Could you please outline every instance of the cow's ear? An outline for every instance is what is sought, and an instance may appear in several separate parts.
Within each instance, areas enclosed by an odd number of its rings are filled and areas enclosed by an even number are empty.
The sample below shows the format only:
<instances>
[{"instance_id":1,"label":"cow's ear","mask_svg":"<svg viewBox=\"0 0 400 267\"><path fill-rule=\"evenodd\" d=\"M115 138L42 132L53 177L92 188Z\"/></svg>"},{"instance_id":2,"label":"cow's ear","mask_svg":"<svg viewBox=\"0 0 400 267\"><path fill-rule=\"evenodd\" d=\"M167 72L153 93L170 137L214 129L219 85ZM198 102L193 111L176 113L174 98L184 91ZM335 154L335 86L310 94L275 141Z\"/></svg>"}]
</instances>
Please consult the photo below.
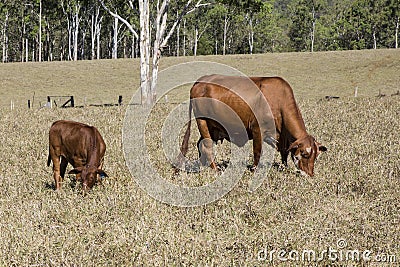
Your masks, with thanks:
<instances>
[{"instance_id":1,"label":"cow's ear","mask_svg":"<svg viewBox=\"0 0 400 267\"><path fill-rule=\"evenodd\" d=\"M70 171L69 170L69 174L76 174L81 173L83 168L82 167L78 167L76 168L75 168Z\"/></svg>"},{"instance_id":2,"label":"cow's ear","mask_svg":"<svg viewBox=\"0 0 400 267\"><path fill-rule=\"evenodd\" d=\"M300 145L296 142L294 142L289 146L288 151L297 150L297 149L299 146Z\"/></svg>"},{"instance_id":3,"label":"cow's ear","mask_svg":"<svg viewBox=\"0 0 400 267\"><path fill-rule=\"evenodd\" d=\"M315 142L316 146L317 146L319 151L324 152L328 151L327 150L327 148L325 146L318 142Z\"/></svg>"},{"instance_id":4,"label":"cow's ear","mask_svg":"<svg viewBox=\"0 0 400 267\"><path fill-rule=\"evenodd\" d=\"M327 148L325 146L321 145L318 147L321 152L326 152L327 150Z\"/></svg>"},{"instance_id":5,"label":"cow's ear","mask_svg":"<svg viewBox=\"0 0 400 267\"><path fill-rule=\"evenodd\" d=\"M101 178L105 177L109 177L108 176L103 170L99 169L98 168L97 172L101 177Z\"/></svg>"}]
</instances>

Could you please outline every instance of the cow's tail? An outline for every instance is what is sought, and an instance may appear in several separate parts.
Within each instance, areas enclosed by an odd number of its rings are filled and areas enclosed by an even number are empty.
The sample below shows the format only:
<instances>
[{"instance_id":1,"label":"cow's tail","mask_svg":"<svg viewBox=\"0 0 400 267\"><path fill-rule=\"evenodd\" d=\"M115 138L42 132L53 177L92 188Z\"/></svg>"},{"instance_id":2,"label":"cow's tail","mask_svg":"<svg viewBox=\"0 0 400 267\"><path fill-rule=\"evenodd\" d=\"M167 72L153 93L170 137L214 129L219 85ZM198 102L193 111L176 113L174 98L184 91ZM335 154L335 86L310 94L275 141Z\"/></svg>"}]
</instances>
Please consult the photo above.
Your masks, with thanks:
<instances>
[{"instance_id":1,"label":"cow's tail","mask_svg":"<svg viewBox=\"0 0 400 267\"><path fill-rule=\"evenodd\" d=\"M51 162L51 160L50 151L49 153L47 163L47 167L49 167Z\"/></svg>"},{"instance_id":2,"label":"cow's tail","mask_svg":"<svg viewBox=\"0 0 400 267\"><path fill-rule=\"evenodd\" d=\"M178 157L177 162L176 162L174 167L175 169L175 173L179 172L179 169L183 167L182 166L185 160L184 160L186 155L188 151L190 134L191 128L191 119L192 107L192 103L190 100L189 105L189 120L187 124L187 128L184 135L180 151L181 152Z\"/></svg>"},{"instance_id":3,"label":"cow's tail","mask_svg":"<svg viewBox=\"0 0 400 267\"><path fill-rule=\"evenodd\" d=\"M192 103L190 100L189 107L189 120L187 126L187 127L183 140L181 147L181 152L183 156L185 156L188 150L188 146L189 142L191 127L191 119L192 107Z\"/></svg>"}]
</instances>

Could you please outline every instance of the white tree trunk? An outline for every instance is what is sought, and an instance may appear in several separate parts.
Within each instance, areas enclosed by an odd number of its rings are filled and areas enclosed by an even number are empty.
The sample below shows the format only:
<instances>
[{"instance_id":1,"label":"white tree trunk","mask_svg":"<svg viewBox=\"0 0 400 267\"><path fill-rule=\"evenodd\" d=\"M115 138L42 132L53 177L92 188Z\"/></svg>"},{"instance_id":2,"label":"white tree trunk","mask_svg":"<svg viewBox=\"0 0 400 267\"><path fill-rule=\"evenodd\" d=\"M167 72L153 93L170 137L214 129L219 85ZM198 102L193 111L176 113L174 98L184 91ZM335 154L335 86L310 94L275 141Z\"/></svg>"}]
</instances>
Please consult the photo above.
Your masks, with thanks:
<instances>
[{"instance_id":1,"label":"white tree trunk","mask_svg":"<svg viewBox=\"0 0 400 267\"><path fill-rule=\"evenodd\" d=\"M253 54L254 40L254 33L252 21L252 19L250 16L249 21L249 29L250 27L249 34L249 44L250 54Z\"/></svg>"},{"instance_id":2,"label":"white tree trunk","mask_svg":"<svg viewBox=\"0 0 400 267\"><path fill-rule=\"evenodd\" d=\"M32 62L35 62L36 61L35 54L35 44L34 46L35 42L33 42L32 53ZM36 39L35 40L36 42Z\"/></svg>"},{"instance_id":3,"label":"white tree trunk","mask_svg":"<svg viewBox=\"0 0 400 267\"><path fill-rule=\"evenodd\" d=\"M96 42L97 48L96 55L96 59L100 59L100 45L101 35L100 37L101 29L101 25L99 22L99 24L96 31L96 37L97 41Z\"/></svg>"},{"instance_id":4,"label":"white tree trunk","mask_svg":"<svg viewBox=\"0 0 400 267\"><path fill-rule=\"evenodd\" d=\"M73 24L72 26L73 28L72 36L73 42L73 60L76 61L78 60L78 43L79 27L80 21L79 14L81 6L80 6L79 2L75 5L74 10L74 12L72 20Z\"/></svg>"},{"instance_id":5,"label":"white tree trunk","mask_svg":"<svg viewBox=\"0 0 400 267\"><path fill-rule=\"evenodd\" d=\"M179 57L180 49L179 51L180 47L180 23L177 27L177 36L176 51L176 56Z\"/></svg>"},{"instance_id":6,"label":"white tree trunk","mask_svg":"<svg viewBox=\"0 0 400 267\"><path fill-rule=\"evenodd\" d=\"M25 40L25 48L26 46L25 50L25 54L26 62L28 61L29 57L29 42L27 37Z\"/></svg>"},{"instance_id":7,"label":"white tree trunk","mask_svg":"<svg viewBox=\"0 0 400 267\"><path fill-rule=\"evenodd\" d=\"M3 29L2 34L2 61L3 63L7 61L8 55L8 38L7 34L8 20L9 16L8 11L7 9L6 12L5 16Z\"/></svg>"},{"instance_id":8,"label":"white tree trunk","mask_svg":"<svg viewBox=\"0 0 400 267\"><path fill-rule=\"evenodd\" d=\"M161 48L163 41L162 39L164 35L166 28L167 14L166 10L169 0L163 0L161 7L158 0L157 6L156 27L156 32L155 39L153 45L153 55L152 70L152 74L150 86L150 93L148 97L150 98L151 104L155 102L156 98L156 90L155 85L156 87L158 77L159 61L161 57Z\"/></svg>"},{"instance_id":9,"label":"white tree trunk","mask_svg":"<svg viewBox=\"0 0 400 267\"><path fill-rule=\"evenodd\" d=\"M135 58L136 56L135 49L136 51L135 42L135 37L136 36L132 35L132 39L131 52L131 58Z\"/></svg>"},{"instance_id":10,"label":"white tree trunk","mask_svg":"<svg viewBox=\"0 0 400 267\"><path fill-rule=\"evenodd\" d=\"M186 18L183 22L183 56L186 56Z\"/></svg>"},{"instance_id":11,"label":"white tree trunk","mask_svg":"<svg viewBox=\"0 0 400 267\"><path fill-rule=\"evenodd\" d=\"M315 9L313 6L312 15L313 19L312 21L311 38L311 52L314 52L314 48L315 32L315 28L316 24L315 17Z\"/></svg>"},{"instance_id":12,"label":"white tree trunk","mask_svg":"<svg viewBox=\"0 0 400 267\"><path fill-rule=\"evenodd\" d=\"M195 34L194 45L194 51L193 53L195 57L197 56L197 52L198 38L198 29L196 25L195 30L195 32L194 36Z\"/></svg>"},{"instance_id":13,"label":"white tree trunk","mask_svg":"<svg viewBox=\"0 0 400 267\"><path fill-rule=\"evenodd\" d=\"M398 46L398 40L399 24L399 17L397 17L396 20L395 36L395 47L397 50Z\"/></svg>"},{"instance_id":14,"label":"white tree trunk","mask_svg":"<svg viewBox=\"0 0 400 267\"><path fill-rule=\"evenodd\" d=\"M150 35L149 16L150 18L149 9L149 0L139 0L140 22L140 76L141 80L140 84L141 90L141 101L142 105L151 105L152 101L151 102L150 89L150 42L149 37L150 39Z\"/></svg>"},{"instance_id":15,"label":"white tree trunk","mask_svg":"<svg viewBox=\"0 0 400 267\"><path fill-rule=\"evenodd\" d=\"M167 7L170 1L171 0L157 0L157 11L155 25L155 37L153 47L152 76L150 78L150 52L151 46L150 17L149 0L139 0L139 12L140 36L138 36L129 22L118 15L109 10L102 0L99 0L102 5L110 14L123 22L139 40L140 52L140 75L141 101L142 105L149 107L153 104L156 99L156 92L155 87L157 82L159 63L162 48L166 45L169 39L174 32L176 27L179 23L184 15L200 6L207 5L209 4L201 4L201 0L198 1L194 8L190 11L186 11L192 0L188 0L180 15L171 27L167 35L164 37L166 28L167 16ZM128 2L131 8L134 8L133 0L129 0ZM160 6L160 1L162 2Z\"/></svg>"},{"instance_id":16,"label":"white tree trunk","mask_svg":"<svg viewBox=\"0 0 400 267\"><path fill-rule=\"evenodd\" d=\"M21 42L22 46L21 57L21 62L24 62L25 58L24 60L25 52L25 43L26 29L26 25L24 20L22 20L22 35Z\"/></svg>"},{"instance_id":17,"label":"white tree trunk","mask_svg":"<svg viewBox=\"0 0 400 267\"><path fill-rule=\"evenodd\" d=\"M91 59L99 59L100 57L100 38L101 22L104 16L100 16L100 8L101 7L97 6L95 11L96 12L92 14L91 23Z\"/></svg>"},{"instance_id":18,"label":"white tree trunk","mask_svg":"<svg viewBox=\"0 0 400 267\"><path fill-rule=\"evenodd\" d=\"M227 37L228 23L228 19L227 14L225 14L224 21L224 25L223 40L223 55L227 54L226 53L226 41Z\"/></svg>"},{"instance_id":19,"label":"white tree trunk","mask_svg":"<svg viewBox=\"0 0 400 267\"><path fill-rule=\"evenodd\" d=\"M70 18L67 18L67 22L68 38L68 60L72 60L72 31L71 23L69 19Z\"/></svg>"},{"instance_id":20,"label":"white tree trunk","mask_svg":"<svg viewBox=\"0 0 400 267\"><path fill-rule=\"evenodd\" d=\"M43 1L39 0L39 34L38 41L39 45L38 52L38 61L41 62L42 60L42 2Z\"/></svg>"},{"instance_id":21,"label":"white tree trunk","mask_svg":"<svg viewBox=\"0 0 400 267\"><path fill-rule=\"evenodd\" d=\"M82 38L81 45L81 52L80 50L81 59L85 59L85 47L86 33L87 29L85 27L82 32L82 36L81 40Z\"/></svg>"},{"instance_id":22,"label":"white tree trunk","mask_svg":"<svg viewBox=\"0 0 400 267\"><path fill-rule=\"evenodd\" d=\"M91 59L94 59L95 57L95 41L96 41L94 25L95 23L95 16L93 13L91 16L91 23L90 27L91 33Z\"/></svg>"},{"instance_id":23,"label":"white tree trunk","mask_svg":"<svg viewBox=\"0 0 400 267\"><path fill-rule=\"evenodd\" d=\"M113 35L113 42L112 53L112 57L113 59L117 59L118 55L118 22L119 22L118 18L114 17Z\"/></svg>"}]
</instances>

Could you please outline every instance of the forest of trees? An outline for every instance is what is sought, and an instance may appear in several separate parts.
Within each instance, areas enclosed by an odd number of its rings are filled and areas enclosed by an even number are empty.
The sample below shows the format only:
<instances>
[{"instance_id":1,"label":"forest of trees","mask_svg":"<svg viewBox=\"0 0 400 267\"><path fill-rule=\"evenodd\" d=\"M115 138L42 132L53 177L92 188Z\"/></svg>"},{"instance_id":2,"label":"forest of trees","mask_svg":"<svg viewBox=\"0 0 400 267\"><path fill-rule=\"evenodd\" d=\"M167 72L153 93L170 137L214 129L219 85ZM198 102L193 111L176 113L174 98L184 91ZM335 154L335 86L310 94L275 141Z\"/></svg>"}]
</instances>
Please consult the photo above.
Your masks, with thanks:
<instances>
[{"instance_id":1,"label":"forest of trees","mask_svg":"<svg viewBox=\"0 0 400 267\"><path fill-rule=\"evenodd\" d=\"M398 48L398 39L400 8L400 0L218 0L204 0L195 8L182 12L188 0L169 1L166 7L168 14L166 25L178 22L166 44L161 48L163 56L205 55L212 54L243 54L273 52L346 50L363 49ZM0 4L0 46L2 62L48 61L140 57L139 41L140 23L139 1L127 0L2 0ZM150 1L150 35L153 39L157 33L156 28L152 23L159 7L159 1ZM197 0L193 4L201 2Z\"/></svg>"}]
</instances>

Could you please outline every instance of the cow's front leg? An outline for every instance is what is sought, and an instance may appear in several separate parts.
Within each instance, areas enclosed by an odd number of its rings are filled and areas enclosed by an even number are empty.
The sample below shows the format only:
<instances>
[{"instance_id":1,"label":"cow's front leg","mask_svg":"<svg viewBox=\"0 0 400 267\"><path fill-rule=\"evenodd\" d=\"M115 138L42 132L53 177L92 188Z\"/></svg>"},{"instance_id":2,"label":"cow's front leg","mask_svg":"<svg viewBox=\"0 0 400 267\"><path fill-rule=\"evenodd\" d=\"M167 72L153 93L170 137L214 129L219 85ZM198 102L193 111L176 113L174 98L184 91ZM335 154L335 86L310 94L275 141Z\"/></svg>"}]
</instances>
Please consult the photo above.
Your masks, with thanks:
<instances>
[{"instance_id":1,"label":"cow's front leg","mask_svg":"<svg viewBox=\"0 0 400 267\"><path fill-rule=\"evenodd\" d=\"M260 131L253 131L253 156L254 160L253 164L250 169L251 172L254 172L256 169L259 163L261 157L262 149L262 140Z\"/></svg>"},{"instance_id":2,"label":"cow's front leg","mask_svg":"<svg viewBox=\"0 0 400 267\"><path fill-rule=\"evenodd\" d=\"M200 134L201 137L198 143L198 145L200 156L200 160L202 164L206 164L206 162L209 162L212 169L218 170L217 166L214 161L213 146L213 141L211 138L211 136L208 128L207 121L203 119L197 118L196 120Z\"/></svg>"},{"instance_id":3,"label":"cow's front leg","mask_svg":"<svg viewBox=\"0 0 400 267\"><path fill-rule=\"evenodd\" d=\"M214 160L213 145L213 141L209 138L201 138L198 145L199 151L200 161L202 165L207 165L205 164L209 163L211 168L216 170L218 169L216 164Z\"/></svg>"},{"instance_id":4,"label":"cow's front leg","mask_svg":"<svg viewBox=\"0 0 400 267\"><path fill-rule=\"evenodd\" d=\"M289 153L287 149L284 149L280 151L281 157L281 161L283 165L287 168L288 166L287 160Z\"/></svg>"}]
</instances>

